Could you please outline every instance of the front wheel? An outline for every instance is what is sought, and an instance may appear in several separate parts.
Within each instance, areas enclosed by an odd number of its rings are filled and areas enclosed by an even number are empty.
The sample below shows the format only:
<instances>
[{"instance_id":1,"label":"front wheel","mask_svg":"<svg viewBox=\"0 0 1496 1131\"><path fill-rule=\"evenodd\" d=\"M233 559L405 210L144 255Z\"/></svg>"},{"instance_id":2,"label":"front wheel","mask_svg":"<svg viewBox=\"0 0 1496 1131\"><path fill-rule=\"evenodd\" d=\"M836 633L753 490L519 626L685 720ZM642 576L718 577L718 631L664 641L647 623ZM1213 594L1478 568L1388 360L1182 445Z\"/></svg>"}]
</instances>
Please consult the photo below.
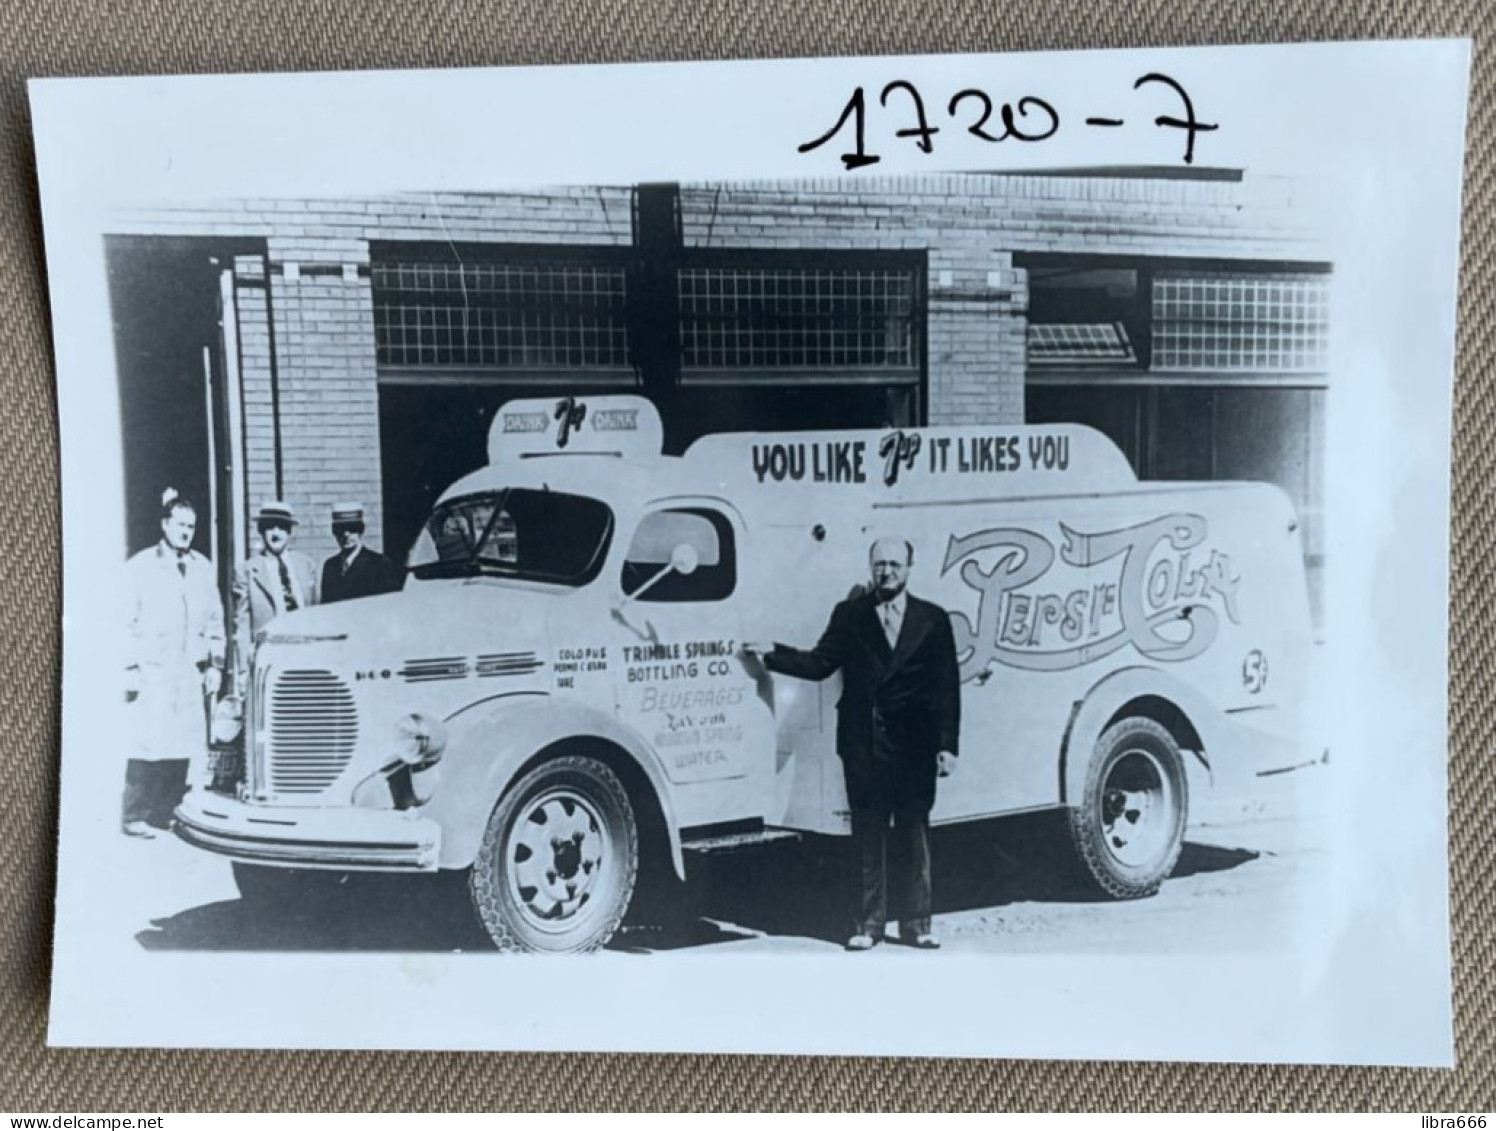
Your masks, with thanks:
<instances>
[{"instance_id":1,"label":"front wheel","mask_svg":"<svg viewBox=\"0 0 1496 1131\"><path fill-rule=\"evenodd\" d=\"M619 927L632 895L638 870L638 832L627 792L614 772L594 758L567 755L545 763L528 772L504 794L490 816L470 877L471 899L482 923L498 949L556 954L589 951L604 946Z\"/></svg>"},{"instance_id":2,"label":"front wheel","mask_svg":"<svg viewBox=\"0 0 1496 1131\"><path fill-rule=\"evenodd\" d=\"M1081 804L1068 811L1071 838L1089 878L1107 894L1119 900L1153 895L1174 868L1182 848L1187 811L1187 785L1181 750L1171 733L1157 721L1141 716L1122 719L1104 731L1093 748Z\"/></svg>"}]
</instances>

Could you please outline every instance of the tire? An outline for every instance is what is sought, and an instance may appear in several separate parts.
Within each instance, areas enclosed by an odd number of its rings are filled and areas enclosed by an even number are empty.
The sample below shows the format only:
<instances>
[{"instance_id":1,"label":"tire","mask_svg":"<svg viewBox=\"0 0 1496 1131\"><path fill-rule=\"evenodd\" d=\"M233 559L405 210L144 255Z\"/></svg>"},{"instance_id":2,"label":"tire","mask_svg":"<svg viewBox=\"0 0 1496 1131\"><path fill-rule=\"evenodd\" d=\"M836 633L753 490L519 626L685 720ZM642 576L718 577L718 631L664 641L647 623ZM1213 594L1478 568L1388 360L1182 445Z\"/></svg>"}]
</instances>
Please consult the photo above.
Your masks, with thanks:
<instances>
[{"instance_id":1,"label":"tire","mask_svg":"<svg viewBox=\"0 0 1496 1131\"><path fill-rule=\"evenodd\" d=\"M1152 896L1175 867L1182 848L1188 805L1187 782L1180 748L1169 730L1150 718L1135 716L1117 721L1102 734L1093 748L1080 805L1068 811L1070 836L1086 876L1104 893L1119 900Z\"/></svg>"},{"instance_id":2,"label":"tire","mask_svg":"<svg viewBox=\"0 0 1496 1131\"><path fill-rule=\"evenodd\" d=\"M639 870L638 828L627 793L617 776L605 764L586 756L564 756L540 765L519 779L501 798L489 818L470 876L470 896L479 919L498 950L556 954L592 951L603 947L617 930L629 906Z\"/></svg>"},{"instance_id":3,"label":"tire","mask_svg":"<svg viewBox=\"0 0 1496 1131\"><path fill-rule=\"evenodd\" d=\"M325 900L346 894L351 885L352 877L349 873L329 870L285 868L234 861L232 865L234 879L244 902L262 906L280 906L297 901Z\"/></svg>"}]
</instances>

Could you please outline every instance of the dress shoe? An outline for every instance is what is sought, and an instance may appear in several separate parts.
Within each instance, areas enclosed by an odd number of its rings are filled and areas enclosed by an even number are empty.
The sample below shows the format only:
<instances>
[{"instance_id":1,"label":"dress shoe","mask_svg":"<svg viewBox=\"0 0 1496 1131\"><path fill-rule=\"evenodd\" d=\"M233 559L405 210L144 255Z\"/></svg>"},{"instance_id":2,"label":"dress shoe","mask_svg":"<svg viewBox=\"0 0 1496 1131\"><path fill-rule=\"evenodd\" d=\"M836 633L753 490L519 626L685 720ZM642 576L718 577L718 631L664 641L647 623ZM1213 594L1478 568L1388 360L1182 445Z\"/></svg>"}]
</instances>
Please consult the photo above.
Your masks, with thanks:
<instances>
[{"instance_id":1,"label":"dress shoe","mask_svg":"<svg viewBox=\"0 0 1496 1131\"><path fill-rule=\"evenodd\" d=\"M156 833L154 829L144 821L137 820L125 823L122 828L123 833L130 837L144 839L155 839Z\"/></svg>"},{"instance_id":2,"label":"dress shoe","mask_svg":"<svg viewBox=\"0 0 1496 1131\"><path fill-rule=\"evenodd\" d=\"M938 939L932 933L901 934L901 941L906 945L917 949L928 950L939 950L941 945Z\"/></svg>"},{"instance_id":3,"label":"dress shoe","mask_svg":"<svg viewBox=\"0 0 1496 1131\"><path fill-rule=\"evenodd\" d=\"M859 933L852 936L845 945L845 949L849 951L866 951L871 949L875 946L877 941L871 934Z\"/></svg>"}]
</instances>

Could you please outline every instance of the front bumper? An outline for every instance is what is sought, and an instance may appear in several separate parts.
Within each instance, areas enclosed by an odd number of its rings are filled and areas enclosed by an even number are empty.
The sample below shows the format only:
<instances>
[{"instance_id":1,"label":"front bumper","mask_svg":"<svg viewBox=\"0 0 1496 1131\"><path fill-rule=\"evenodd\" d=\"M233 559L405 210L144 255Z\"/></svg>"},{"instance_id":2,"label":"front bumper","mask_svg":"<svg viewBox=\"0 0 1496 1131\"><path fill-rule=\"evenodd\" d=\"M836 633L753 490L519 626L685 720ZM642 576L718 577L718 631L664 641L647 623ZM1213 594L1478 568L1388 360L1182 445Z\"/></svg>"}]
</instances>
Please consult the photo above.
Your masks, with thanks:
<instances>
[{"instance_id":1,"label":"front bumper","mask_svg":"<svg viewBox=\"0 0 1496 1131\"><path fill-rule=\"evenodd\" d=\"M175 813L175 832L187 844L241 861L311 868L405 872L437 871L441 837L440 825L411 811L297 808L251 805L197 789L187 796Z\"/></svg>"}]
</instances>

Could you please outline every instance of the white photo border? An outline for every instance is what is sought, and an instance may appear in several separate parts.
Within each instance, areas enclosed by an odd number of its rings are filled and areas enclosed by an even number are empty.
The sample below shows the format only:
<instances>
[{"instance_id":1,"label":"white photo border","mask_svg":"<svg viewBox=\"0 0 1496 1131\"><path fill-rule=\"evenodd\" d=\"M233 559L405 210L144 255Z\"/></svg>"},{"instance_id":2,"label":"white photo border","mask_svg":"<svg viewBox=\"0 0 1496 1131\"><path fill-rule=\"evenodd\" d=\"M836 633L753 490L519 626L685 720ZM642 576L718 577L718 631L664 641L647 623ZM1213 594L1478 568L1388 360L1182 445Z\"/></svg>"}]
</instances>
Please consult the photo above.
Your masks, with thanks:
<instances>
[{"instance_id":1,"label":"white photo border","mask_svg":"<svg viewBox=\"0 0 1496 1131\"><path fill-rule=\"evenodd\" d=\"M63 759L51 1043L80 1046L322 1047L851 1054L1451 1065L1453 1059L1445 801L1450 420L1460 196L1470 47L1463 40L1392 43L235 77L38 80L31 88L57 360L63 487ZM1219 130L1195 143L1202 164L1320 175L1347 186L1337 241L1336 380L1328 441L1330 685L1326 720L1344 757L1334 882L1289 955L941 957L937 964L869 967L839 956L618 955L515 961L496 955L152 953L106 923L118 795L98 787L109 736L90 705L97 688L115 686L105 639L119 561L92 548L122 545L121 450L102 239L117 208L231 198L493 190L540 185L878 176L979 169L1160 165L1179 161L1179 131L1144 126L1108 131L1062 130L1041 145L988 147L948 129L929 153L883 129L879 166L847 173L836 159L841 140L804 155L797 148L828 129L853 89L906 79L939 103L963 87L987 88L995 99L1043 95L1070 120L1134 105L1136 78L1159 71L1176 77ZM1146 987L1147 1014L1097 1007L1129 987Z\"/></svg>"}]
</instances>

